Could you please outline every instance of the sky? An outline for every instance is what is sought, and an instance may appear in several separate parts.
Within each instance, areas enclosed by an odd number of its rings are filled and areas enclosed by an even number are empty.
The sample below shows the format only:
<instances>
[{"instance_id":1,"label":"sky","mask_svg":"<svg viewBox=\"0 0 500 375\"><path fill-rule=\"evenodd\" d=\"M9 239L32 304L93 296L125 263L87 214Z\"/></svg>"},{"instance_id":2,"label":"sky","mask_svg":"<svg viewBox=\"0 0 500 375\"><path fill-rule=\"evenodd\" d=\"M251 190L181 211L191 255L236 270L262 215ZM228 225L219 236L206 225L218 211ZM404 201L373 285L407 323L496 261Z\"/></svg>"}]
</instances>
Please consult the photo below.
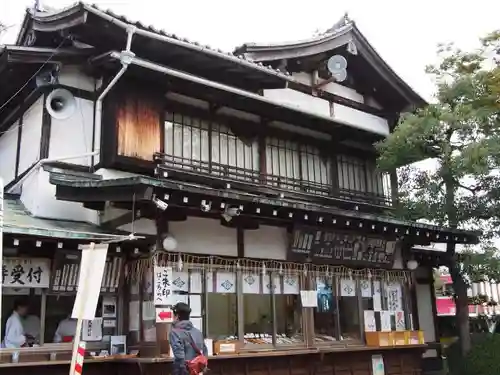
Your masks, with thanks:
<instances>
[{"instance_id":1,"label":"sky","mask_svg":"<svg viewBox=\"0 0 500 375\"><path fill-rule=\"evenodd\" d=\"M346 12L382 57L406 82L427 100L432 99L433 85L424 72L425 66L436 61L436 45L441 42L454 42L462 48L476 47L478 38L500 27L500 0L477 0L473 2L445 0L400 1L396 0L352 0L338 1L316 0L301 1L269 0L236 1L224 0L183 0L179 1L143 0L114 0L108 1L90 0L102 8L110 9L129 18L198 42L228 51L245 42L270 42L291 41L310 37L317 31L325 31L341 18ZM26 8L33 6L35 0L0 0L0 21L10 27L0 38L0 44L13 43ZM62 8L75 2L70 0L39 0L42 6Z\"/></svg>"}]
</instances>

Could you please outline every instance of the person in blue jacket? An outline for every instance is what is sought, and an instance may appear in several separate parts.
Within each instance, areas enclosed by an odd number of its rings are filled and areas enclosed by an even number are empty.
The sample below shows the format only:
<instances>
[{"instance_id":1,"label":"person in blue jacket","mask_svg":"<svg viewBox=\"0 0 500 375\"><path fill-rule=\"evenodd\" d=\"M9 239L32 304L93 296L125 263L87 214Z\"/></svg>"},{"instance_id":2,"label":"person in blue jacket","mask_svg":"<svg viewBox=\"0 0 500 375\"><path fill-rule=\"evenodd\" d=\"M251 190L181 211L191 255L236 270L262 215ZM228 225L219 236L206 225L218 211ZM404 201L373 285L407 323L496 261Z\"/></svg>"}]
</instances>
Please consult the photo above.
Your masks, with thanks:
<instances>
[{"instance_id":1,"label":"person in blue jacket","mask_svg":"<svg viewBox=\"0 0 500 375\"><path fill-rule=\"evenodd\" d=\"M169 334L169 342L174 356L173 369L173 375L186 375L188 372L186 366L186 362L196 358L199 354L195 348L194 345L201 351L204 356L208 355L207 347L204 342L204 338L202 333L199 329L195 328L190 320L190 316L191 310L188 304L180 302L173 307L174 321L172 328Z\"/></svg>"}]
</instances>

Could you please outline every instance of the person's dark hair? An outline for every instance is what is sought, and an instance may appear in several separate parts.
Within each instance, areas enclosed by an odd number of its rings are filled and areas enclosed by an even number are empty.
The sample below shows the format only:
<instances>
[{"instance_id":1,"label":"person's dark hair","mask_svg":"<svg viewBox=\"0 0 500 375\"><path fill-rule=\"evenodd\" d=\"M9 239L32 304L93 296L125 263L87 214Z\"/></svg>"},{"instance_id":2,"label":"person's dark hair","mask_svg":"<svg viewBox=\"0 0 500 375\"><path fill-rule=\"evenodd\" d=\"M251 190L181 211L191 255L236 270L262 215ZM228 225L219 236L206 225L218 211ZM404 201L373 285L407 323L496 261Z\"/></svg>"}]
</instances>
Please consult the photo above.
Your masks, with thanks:
<instances>
[{"instance_id":1,"label":"person's dark hair","mask_svg":"<svg viewBox=\"0 0 500 375\"><path fill-rule=\"evenodd\" d=\"M191 309L188 304L182 302L178 302L173 308L173 314L177 316L179 320L189 320L191 311Z\"/></svg>"},{"instance_id":2,"label":"person's dark hair","mask_svg":"<svg viewBox=\"0 0 500 375\"><path fill-rule=\"evenodd\" d=\"M24 307L28 308L29 306L29 304L27 300L25 299L16 299L14 302L14 311L17 311L20 307Z\"/></svg>"}]
</instances>

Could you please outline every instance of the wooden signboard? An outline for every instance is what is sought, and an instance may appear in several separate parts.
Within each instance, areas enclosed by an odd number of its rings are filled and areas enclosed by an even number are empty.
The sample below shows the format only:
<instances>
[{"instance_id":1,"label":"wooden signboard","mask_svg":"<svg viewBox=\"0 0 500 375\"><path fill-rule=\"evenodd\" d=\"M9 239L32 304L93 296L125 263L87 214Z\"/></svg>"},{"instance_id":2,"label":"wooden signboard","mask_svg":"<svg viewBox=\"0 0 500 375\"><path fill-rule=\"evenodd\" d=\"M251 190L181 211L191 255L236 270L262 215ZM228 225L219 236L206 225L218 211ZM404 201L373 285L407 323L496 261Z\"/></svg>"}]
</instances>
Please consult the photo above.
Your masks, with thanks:
<instances>
[{"instance_id":1,"label":"wooden signboard","mask_svg":"<svg viewBox=\"0 0 500 375\"><path fill-rule=\"evenodd\" d=\"M288 252L287 258L291 261L309 262L321 264L362 266L375 267L392 268L394 261L394 257L397 241L388 241L382 238L374 236L369 236L352 232L329 230L307 227L296 227L293 232L292 239Z\"/></svg>"}]
</instances>

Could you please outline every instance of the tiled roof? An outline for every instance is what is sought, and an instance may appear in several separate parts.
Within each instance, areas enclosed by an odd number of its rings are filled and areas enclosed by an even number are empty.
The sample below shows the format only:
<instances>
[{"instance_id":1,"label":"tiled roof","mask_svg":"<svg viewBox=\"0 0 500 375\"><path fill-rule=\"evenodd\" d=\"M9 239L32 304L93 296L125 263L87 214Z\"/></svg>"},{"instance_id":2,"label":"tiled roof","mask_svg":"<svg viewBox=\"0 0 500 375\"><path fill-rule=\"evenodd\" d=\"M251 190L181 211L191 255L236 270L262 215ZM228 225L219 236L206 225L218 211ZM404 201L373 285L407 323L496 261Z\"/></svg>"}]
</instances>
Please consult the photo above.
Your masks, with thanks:
<instances>
[{"instance_id":1,"label":"tiled roof","mask_svg":"<svg viewBox=\"0 0 500 375\"><path fill-rule=\"evenodd\" d=\"M290 73L288 72L275 69L260 62L255 62L243 55L236 55L231 52L226 52L208 45L202 45L201 43L169 33L162 29L158 29L152 25L146 25L138 21L131 20L123 15L120 15L109 9L103 10L95 4L89 4L82 2L78 2L63 9L53 10L51 9L50 13L46 12L38 12L32 15L33 18L43 20L44 18L53 17L58 14L66 12L77 7L82 7L86 10L98 16L104 14L112 17L120 21L131 25L143 30L171 39L171 41L186 48L205 52L230 61L272 74L276 75L288 80L292 78ZM31 10L27 11L31 14Z\"/></svg>"}]
</instances>

